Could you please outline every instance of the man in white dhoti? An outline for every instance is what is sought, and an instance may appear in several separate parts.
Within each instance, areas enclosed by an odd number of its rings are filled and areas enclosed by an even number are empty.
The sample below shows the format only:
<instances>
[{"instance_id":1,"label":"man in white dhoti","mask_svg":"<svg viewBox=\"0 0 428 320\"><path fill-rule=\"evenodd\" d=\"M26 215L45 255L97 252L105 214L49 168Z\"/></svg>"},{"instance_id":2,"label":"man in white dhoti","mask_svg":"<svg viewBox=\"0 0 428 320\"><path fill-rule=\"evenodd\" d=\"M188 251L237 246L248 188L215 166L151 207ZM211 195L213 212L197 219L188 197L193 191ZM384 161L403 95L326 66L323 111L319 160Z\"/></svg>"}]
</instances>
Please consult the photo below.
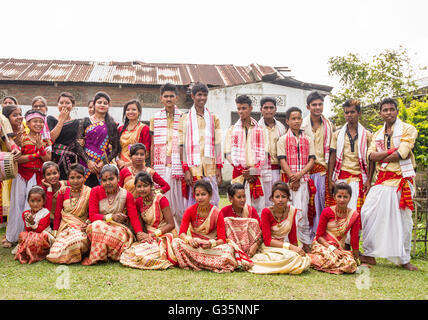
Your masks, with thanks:
<instances>
[{"instance_id":1,"label":"man in white dhoti","mask_svg":"<svg viewBox=\"0 0 428 320\"><path fill-rule=\"evenodd\" d=\"M280 180L280 165L277 156L277 142L279 138L285 134L286 130L284 125L275 118L275 115L277 110L276 103L276 99L272 97L263 97L260 102L260 109L262 117L257 123L267 131L267 138L264 144L267 144L268 154L268 163L265 172L262 173L262 178L263 188L268 194L270 191L274 183ZM269 196L265 196L265 206L267 207L273 205L273 202L271 201Z\"/></svg>"},{"instance_id":2,"label":"man in white dhoti","mask_svg":"<svg viewBox=\"0 0 428 320\"><path fill-rule=\"evenodd\" d=\"M262 182L262 172L267 172L267 159L268 151L265 142L267 139L267 133L265 129L258 124L256 120L251 117L252 107L252 101L247 95L241 95L236 98L237 111L240 119L227 130L224 146L225 157L233 167L232 180L232 184L238 182L243 184L245 188L246 198L247 203L256 209L260 216L262 211L265 207L265 196L270 197L271 190L264 190Z\"/></svg>"},{"instance_id":3,"label":"man in white dhoti","mask_svg":"<svg viewBox=\"0 0 428 320\"><path fill-rule=\"evenodd\" d=\"M218 186L222 181L222 169L223 165L221 147L221 130L219 118L210 111L206 106L208 95L208 87L204 84L200 83L196 83L192 88L191 96L194 103L190 110L180 118L179 131L180 152L182 164L188 191L182 195L188 200L186 208L196 203L193 193L193 185L197 180L202 179L209 181L212 187L213 191L210 203L218 207L219 199Z\"/></svg>"},{"instance_id":4,"label":"man in white dhoti","mask_svg":"<svg viewBox=\"0 0 428 320\"><path fill-rule=\"evenodd\" d=\"M413 202L412 198L414 193L413 180L415 176L415 160L412 151L418 134L416 128L398 119L398 105L394 99L386 98L380 102L380 115L385 122L383 127L374 134L368 152L368 160L376 162L376 167L378 171L378 176L375 185L370 189L361 211L364 256L360 259L362 263L376 264L375 257L386 258L394 263L412 271L418 268L410 263L411 240L413 224L412 218Z\"/></svg>"},{"instance_id":5,"label":"man in white dhoti","mask_svg":"<svg viewBox=\"0 0 428 320\"><path fill-rule=\"evenodd\" d=\"M296 215L297 231L297 236L299 240L303 245L303 250L308 253L311 251L311 230L308 218L308 207L311 191L311 187L313 191L313 182L310 178L309 173L315 163L315 149L312 140L301 130L302 118L302 111L296 107L291 107L286 114L286 123L289 128L285 135L279 138L277 145L277 154L281 165L282 173L282 181L289 183L292 204L298 211Z\"/></svg>"},{"instance_id":6,"label":"man in white dhoti","mask_svg":"<svg viewBox=\"0 0 428 320\"><path fill-rule=\"evenodd\" d=\"M185 211L187 203L183 197L182 193L184 180L184 175L180 158L179 139L179 122L183 113L176 107L177 99L177 89L175 85L168 83L162 86L160 90L160 100L164 108L159 111L151 117L150 122L151 146L151 163L154 170L170 185L171 189L165 195L169 201L171 210L174 217L177 230L179 229L184 211Z\"/></svg>"}]
</instances>

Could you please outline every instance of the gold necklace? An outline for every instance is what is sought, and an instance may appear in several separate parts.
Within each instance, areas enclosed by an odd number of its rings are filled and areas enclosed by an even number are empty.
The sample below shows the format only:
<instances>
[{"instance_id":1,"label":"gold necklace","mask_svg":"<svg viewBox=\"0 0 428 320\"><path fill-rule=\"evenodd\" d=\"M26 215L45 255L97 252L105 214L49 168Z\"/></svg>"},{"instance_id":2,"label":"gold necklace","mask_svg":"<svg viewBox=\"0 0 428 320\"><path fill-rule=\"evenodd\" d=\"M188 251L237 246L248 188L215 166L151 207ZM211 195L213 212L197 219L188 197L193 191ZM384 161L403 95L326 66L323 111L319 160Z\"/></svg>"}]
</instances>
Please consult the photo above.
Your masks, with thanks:
<instances>
[{"instance_id":1,"label":"gold necklace","mask_svg":"<svg viewBox=\"0 0 428 320\"><path fill-rule=\"evenodd\" d=\"M287 206L286 209L285 207L283 211L279 216L275 215L275 211L273 206L272 208L272 212L274 217L277 222L281 222L284 218L284 217L287 212Z\"/></svg>"}]
</instances>

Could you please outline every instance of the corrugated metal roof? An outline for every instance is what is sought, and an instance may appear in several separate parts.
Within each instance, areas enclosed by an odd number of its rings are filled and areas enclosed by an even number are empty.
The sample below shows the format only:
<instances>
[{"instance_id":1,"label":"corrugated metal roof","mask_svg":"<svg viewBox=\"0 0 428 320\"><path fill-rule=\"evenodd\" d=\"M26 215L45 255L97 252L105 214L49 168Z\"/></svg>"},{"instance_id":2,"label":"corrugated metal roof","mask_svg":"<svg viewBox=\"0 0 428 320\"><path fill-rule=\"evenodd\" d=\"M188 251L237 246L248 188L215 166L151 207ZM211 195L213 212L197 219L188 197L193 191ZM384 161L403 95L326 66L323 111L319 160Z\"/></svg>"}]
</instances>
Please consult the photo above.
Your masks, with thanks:
<instances>
[{"instance_id":1,"label":"corrugated metal roof","mask_svg":"<svg viewBox=\"0 0 428 320\"><path fill-rule=\"evenodd\" d=\"M80 83L84 82L91 83L106 83L148 85L159 85L169 82L179 85L187 85L199 81L211 86L229 86L261 81L265 75L273 75L278 79L285 77L273 67L254 64L247 66L221 65L195 64L163 64L157 63L149 64L137 61L131 62L111 62L77 61L45 60L11 59L0 59L0 81L27 81Z\"/></svg>"}]
</instances>

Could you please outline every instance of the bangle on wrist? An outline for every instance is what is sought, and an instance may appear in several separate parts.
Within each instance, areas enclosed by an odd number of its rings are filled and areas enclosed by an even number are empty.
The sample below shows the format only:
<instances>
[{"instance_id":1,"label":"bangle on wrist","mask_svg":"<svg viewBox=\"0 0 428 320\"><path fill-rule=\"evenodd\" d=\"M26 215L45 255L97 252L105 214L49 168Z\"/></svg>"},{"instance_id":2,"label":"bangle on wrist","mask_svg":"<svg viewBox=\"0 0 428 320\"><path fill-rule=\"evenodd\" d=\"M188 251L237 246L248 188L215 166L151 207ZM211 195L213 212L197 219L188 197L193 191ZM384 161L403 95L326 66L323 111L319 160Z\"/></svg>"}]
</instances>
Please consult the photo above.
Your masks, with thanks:
<instances>
[{"instance_id":1,"label":"bangle on wrist","mask_svg":"<svg viewBox=\"0 0 428 320\"><path fill-rule=\"evenodd\" d=\"M156 229L154 232L155 236L158 237L162 235L162 231L160 229Z\"/></svg>"},{"instance_id":2,"label":"bangle on wrist","mask_svg":"<svg viewBox=\"0 0 428 320\"><path fill-rule=\"evenodd\" d=\"M329 245L328 249L332 252L337 249L334 245Z\"/></svg>"},{"instance_id":3,"label":"bangle on wrist","mask_svg":"<svg viewBox=\"0 0 428 320\"><path fill-rule=\"evenodd\" d=\"M283 242L283 248L289 250L290 246L290 243L286 242Z\"/></svg>"},{"instance_id":4,"label":"bangle on wrist","mask_svg":"<svg viewBox=\"0 0 428 320\"><path fill-rule=\"evenodd\" d=\"M105 216L105 221L109 223L110 222L114 219L112 219L112 214L109 214Z\"/></svg>"},{"instance_id":5,"label":"bangle on wrist","mask_svg":"<svg viewBox=\"0 0 428 320\"><path fill-rule=\"evenodd\" d=\"M217 241L213 239L210 239L209 241L211 244L211 248L215 247L216 245L217 247Z\"/></svg>"}]
</instances>

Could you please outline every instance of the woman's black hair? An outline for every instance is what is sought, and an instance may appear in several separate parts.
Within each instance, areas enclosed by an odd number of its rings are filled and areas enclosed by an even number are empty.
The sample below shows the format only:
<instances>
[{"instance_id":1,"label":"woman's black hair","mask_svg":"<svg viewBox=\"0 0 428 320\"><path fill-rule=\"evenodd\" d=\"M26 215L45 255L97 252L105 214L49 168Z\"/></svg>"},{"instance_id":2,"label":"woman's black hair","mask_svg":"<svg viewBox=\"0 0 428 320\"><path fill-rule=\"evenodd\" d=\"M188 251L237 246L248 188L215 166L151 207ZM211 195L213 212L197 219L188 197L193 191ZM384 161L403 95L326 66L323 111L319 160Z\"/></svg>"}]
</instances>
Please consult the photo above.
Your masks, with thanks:
<instances>
[{"instance_id":1,"label":"woman's black hair","mask_svg":"<svg viewBox=\"0 0 428 320\"><path fill-rule=\"evenodd\" d=\"M27 197L27 202L29 199L31 194L40 194L45 202L46 200L46 194L44 190L41 186L35 185L30 190Z\"/></svg>"},{"instance_id":2,"label":"woman's black hair","mask_svg":"<svg viewBox=\"0 0 428 320\"><path fill-rule=\"evenodd\" d=\"M338 191L341 190L346 190L351 197L352 195L352 189L347 183L343 182L339 182L335 184L333 190L333 196L335 196Z\"/></svg>"},{"instance_id":3,"label":"woman's black hair","mask_svg":"<svg viewBox=\"0 0 428 320\"><path fill-rule=\"evenodd\" d=\"M136 185L138 181L140 181L151 186L155 185L154 184L153 180L150 174L144 171L142 171L136 174L134 181L134 185Z\"/></svg>"},{"instance_id":4,"label":"woman's black hair","mask_svg":"<svg viewBox=\"0 0 428 320\"><path fill-rule=\"evenodd\" d=\"M136 154L137 151L140 150L144 150L145 154L147 151L145 145L141 143L135 143L137 144L133 144L130 149L130 155L131 157Z\"/></svg>"},{"instance_id":5,"label":"woman's black hair","mask_svg":"<svg viewBox=\"0 0 428 320\"><path fill-rule=\"evenodd\" d=\"M206 192L211 196L212 196L213 190L211 185L210 182L202 179L196 181L193 187L193 191L195 194L196 188L201 188L205 189Z\"/></svg>"},{"instance_id":6,"label":"woman's black hair","mask_svg":"<svg viewBox=\"0 0 428 320\"><path fill-rule=\"evenodd\" d=\"M12 96L6 96L3 98L3 102L7 99L9 99L15 102L13 103L16 105L18 105L18 103L17 98L16 98Z\"/></svg>"},{"instance_id":7,"label":"woman's black hair","mask_svg":"<svg viewBox=\"0 0 428 320\"><path fill-rule=\"evenodd\" d=\"M273 199L273 196L276 190L277 192L278 190L285 193L290 200L291 196L290 190L288 184L282 181L279 181L275 183L274 184L272 187L271 195L270 199Z\"/></svg>"},{"instance_id":8,"label":"woman's black hair","mask_svg":"<svg viewBox=\"0 0 428 320\"><path fill-rule=\"evenodd\" d=\"M119 170L116 165L110 164L106 164L108 165L104 165L100 172L100 178L104 173L109 172L115 175L119 178Z\"/></svg>"},{"instance_id":9,"label":"woman's black hair","mask_svg":"<svg viewBox=\"0 0 428 320\"><path fill-rule=\"evenodd\" d=\"M110 144L117 144L119 143L119 139L117 129L117 125L113 118L110 116L108 112L107 112L105 116L105 121L108 131L109 138ZM93 100L94 100L94 107L97 100L103 97L107 100L109 104L111 100L109 95L106 93L102 91L98 92L97 92Z\"/></svg>"},{"instance_id":10,"label":"woman's black hair","mask_svg":"<svg viewBox=\"0 0 428 320\"><path fill-rule=\"evenodd\" d=\"M3 106L2 113L5 117L9 119L10 115L16 110L19 108L17 105L13 104L12 105L8 105L4 107Z\"/></svg>"},{"instance_id":11,"label":"woman's black hair","mask_svg":"<svg viewBox=\"0 0 428 320\"><path fill-rule=\"evenodd\" d=\"M43 175L44 176L48 168L53 167L55 167L56 168L58 172L60 172L58 164L52 161L48 161L44 163L43 163L42 167L42 171Z\"/></svg>"},{"instance_id":12,"label":"woman's black hair","mask_svg":"<svg viewBox=\"0 0 428 320\"><path fill-rule=\"evenodd\" d=\"M85 168L79 163L74 163L72 164L71 164L68 170L68 176L70 176L70 174L73 170L74 171L78 173L83 176L85 176Z\"/></svg>"},{"instance_id":13,"label":"woman's black hair","mask_svg":"<svg viewBox=\"0 0 428 320\"><path fill-rule=\"evenodd\" d=\"M239 183L235 183L228 186L227 191L229 197L233 197L239 189L240 190L245 190L245 188L243 184Z\"/></svg>"},{"instance_id":14,"label":"woman's black hair","mask_svg":"<svg viewBox=\"0 0 428 320\"><path fill-rule=\"evenodd\" d=\"M120 130L119 139L122 134L127 128L129 124L129 120L126 115L126 112L129 105L134 104L136 105L141 117L142 111L142 107L139 101L135 99L134 99L125 103L124 107L123 108L123 118L124 124L121 131Z\"/></svg>"}]
</instances>

